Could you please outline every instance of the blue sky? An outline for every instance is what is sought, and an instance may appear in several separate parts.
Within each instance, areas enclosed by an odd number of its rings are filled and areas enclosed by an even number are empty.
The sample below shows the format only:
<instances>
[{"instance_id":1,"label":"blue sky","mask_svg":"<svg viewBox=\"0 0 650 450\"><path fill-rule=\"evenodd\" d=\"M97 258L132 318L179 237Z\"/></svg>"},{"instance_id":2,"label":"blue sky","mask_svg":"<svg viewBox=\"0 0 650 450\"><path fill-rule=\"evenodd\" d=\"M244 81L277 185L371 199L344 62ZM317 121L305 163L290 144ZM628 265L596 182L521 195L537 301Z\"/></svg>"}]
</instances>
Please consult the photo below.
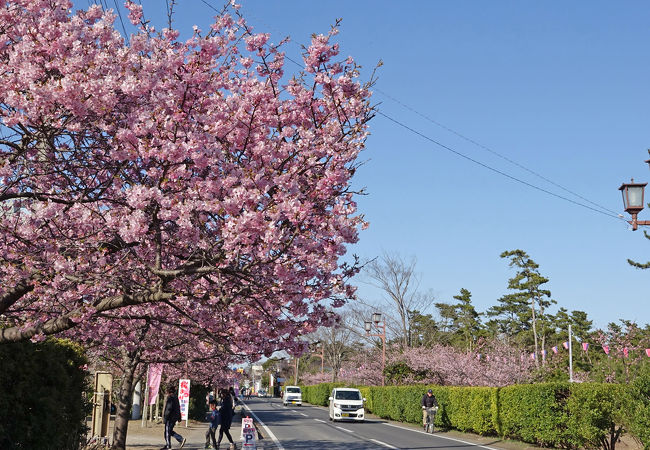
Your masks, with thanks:
<instances>
[{"instance_id":1,"label":"blue sky","mask_svg":"<svg viewBox=\"0 0 650 450\"><path fill-rule=\"evenodd\" d=\"M256 31L271 33L273 43L288 35L294 41L285 48L290 59L299 60L300 44L308 43L311 33L325 33L338 17L343 19L339 39L343 55L351 55L363 66L366 79L378 61L383 60L374 97L380 112L417 132L410 131L379 114L372 122L362 169L358 171L353 187L365 187L369 195L359 199L360 210L371 224L351 251L367 259L388 252L416 258L422 291L432 290L438 301L450 301L463 288L470 290L476 310L485 311L507 292L507 279L515 274L499 256L504 250L523 249L538 263L559 308L585 310L598 328L620 318L648 324L648 272L629 267L627 258L650 261L650 246L641 229L633 233L616 215L623 212L619 186L632 177L638 181L650 181L647 160L650 146L650 57L650 3L639 1L617 2L596 1L552 2L493 1L413 1L409 2L330 0L322 2L303 0L243 0L242 12ZM194 23L206 29L221 0L178 0L176 8L176 25L186 36ZM142 0L147 18L163 27L166 21L165 0ZM361 285L360 296L369 301L379 300L382 293ZM90 0L75 0L78 7L86 7ZM552 194L580 203L605 213L569 202ZM638 218L650 219L647 209ZM112 0L103 0L110 8L115 6ZM576 193L599 206L571 194Z\"/></svg>"}]
</instances>

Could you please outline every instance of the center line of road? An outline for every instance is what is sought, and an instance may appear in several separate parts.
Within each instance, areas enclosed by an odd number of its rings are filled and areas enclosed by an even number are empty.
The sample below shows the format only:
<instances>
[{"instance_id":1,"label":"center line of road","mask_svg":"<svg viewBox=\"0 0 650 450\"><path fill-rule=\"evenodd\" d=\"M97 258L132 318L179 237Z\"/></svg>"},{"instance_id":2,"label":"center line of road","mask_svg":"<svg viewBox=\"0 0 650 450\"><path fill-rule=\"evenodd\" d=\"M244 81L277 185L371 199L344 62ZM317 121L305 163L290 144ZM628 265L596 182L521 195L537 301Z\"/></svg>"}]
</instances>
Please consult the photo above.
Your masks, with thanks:
<instances>
[{"instance_id":1,"label":"center line of road","mask_svg":"<svg viewBox=\"0 0 650 450\"><path fill-rule=\"evenodd\" d=\"M308 415L304 413L298 413L301 415L305 417L308 417Z\"/></svg>"},{"instance_id":2,"label":"center line of road","mask_svg":"<svg viewBox=\"0 0 650 450\"><path fill-rule=\"evenodd\" d=\"M353 432L355 431L351 430L338 426L336 426L336 428L347 432L350 433L355 433Z\"/></svg>"},{"instance_id":3,"label":"center line of road","mask_svg":"<svg viewBox=\"0 0 650 450\"><path fill-rule=\"evenodd\" d=\"M394 449L398 449L398 447L395 447L391 445L381 441L373 439L370 439L370 441L380 445L384 446L388 448Z\"/></svg>"},{"instance_id":4,"label":"center line of road","mask_svg":"<svg viewBox=\"0 0 650 450\"><path fill-rule=\"evenodd\" d=\"M315 421L323 423L327 423L326 421L319 419L314 419Z\"/></svg>"}]
</instances>

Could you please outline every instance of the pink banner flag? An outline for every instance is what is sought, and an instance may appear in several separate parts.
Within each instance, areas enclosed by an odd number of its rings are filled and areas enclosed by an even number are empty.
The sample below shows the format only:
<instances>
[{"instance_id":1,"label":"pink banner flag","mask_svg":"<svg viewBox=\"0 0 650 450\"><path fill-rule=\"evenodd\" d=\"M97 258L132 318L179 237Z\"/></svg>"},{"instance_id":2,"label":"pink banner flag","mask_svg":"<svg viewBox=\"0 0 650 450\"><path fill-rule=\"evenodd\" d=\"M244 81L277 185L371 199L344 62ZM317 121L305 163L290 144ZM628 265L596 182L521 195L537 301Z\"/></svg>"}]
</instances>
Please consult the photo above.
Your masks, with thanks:
<instances>
[{"instance_id":1,"label":"pink banner flag","mask_svg":"<svg viewBox=\"0 0 650 450\"><path fill-rule=\"evenodd\" d=\"M533 360L535 359L535 353L531 353L530 355L530 359Z\"/></svg>"},{"instance_id":2,"label":"pink banner flag","mask_svg":"<svg viewBox=\"0 0 650 450\"><path fill-rule=\"evenodd\" d=\"M558 352L558 347L556 346L554 346L550 349L552 349L553 353L557 354Z\"/></svg>"},{"instance_id":3,"label":"pink banner flag","mask_svg":"<svg viewBox=\"0 0 650 450\"><path fill-rule=\"evenodd\" d=\"M481 354L477 354L477 360L480 360L481 358Z\"/></svg>"},{"instance_id":4,"label":"pink banner flag","mask_svg":"<svg viewBox=\"0 0 650 450\"><path fill-rule=\"evenodd\" d=\"M589 347L589 343L585 342L583 342L582 345L583 351L587 351Z\"/></svg>"},{"instance_id":5,"label":"pink banner flag","mask_svg":"<svg viewBox=\"0 0 650 450\"><path fill-rule=\"evenodd\" d=\"M645 349L646 354L649 358L650 356L650 347L649 349Z\"/></svg>"},{"instance_id":6,"label":"pink banner flag","mask_svg":"<svg viewBox=\"0 0 650 450\"><path fill-rule=\"evenodd\" d=\"M569 347L568 341L564 341L566 342L562 342L564 343L562 344L565 349L568 349Z\"/></svg>"},{"instance_id":7,"label":"pink banner flag","mask_svg":"<svg viewBox=\"0 0 650 450\"><path fill-rule=\"evenodd\" d=\"M547 351L545 350L546 349L542 350L542 355L545 356L547 355Z\"/></svg>"},{"instance_id":8,"label":"pink banner flag","mask_svg":"<svg viewBox=\"0 0 650 450\"><path fill-rule=\"evenodd\" d=\"M602 347L604 351L607 355L609 355L610 347L606 345L602 345Z\"/></svg>"},{"instance_id":9,"label":"pink banner flag","mask_svg":"<svg viewBox=\"0 0 650 450\"><path fill-rule=\"evenodd\" d=\"M161 377L163 369L163 364L153 364L149 366L147 386L148 386L148 397L149 401L148 404L152 405L156 403L160 385Z\"/></svg>"},{"instance_id":10,"label":"pink banner flag","mask_svg":"<svg viewBox=\"0 0 650 450\"><path fill-rule=\"evenodd\" d=\"M623 348L623 353L625 357L628 357L629 353L628 348L626 347Z\"/></svg>"}]
</instances>

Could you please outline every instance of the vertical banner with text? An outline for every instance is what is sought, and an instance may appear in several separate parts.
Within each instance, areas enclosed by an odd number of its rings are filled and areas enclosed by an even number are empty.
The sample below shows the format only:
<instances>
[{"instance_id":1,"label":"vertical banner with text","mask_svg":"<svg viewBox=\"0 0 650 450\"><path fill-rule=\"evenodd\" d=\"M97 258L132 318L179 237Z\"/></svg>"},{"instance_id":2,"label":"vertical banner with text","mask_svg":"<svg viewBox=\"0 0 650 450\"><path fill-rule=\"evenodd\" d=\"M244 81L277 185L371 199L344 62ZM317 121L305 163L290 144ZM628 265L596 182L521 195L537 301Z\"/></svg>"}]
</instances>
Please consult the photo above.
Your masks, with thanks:
<instances>
[{"instance_id":1,"label":"vertical banner with text","mask_svg":"<svg viewBox=\"0 0 650 450\"><path fill-rule=\"evenodd\" d=\"M160 385L161 377L163 369L163 364L153 364L149 366L147 385L148 387L148 405L152 405L156 404L158 394Z\"/></svg>"},{"instance_id":2,"label":"vertical banner with text","mask_svg":"<svg viewBox=\"0 0 650 450\"><path fill-rule=\"evenodd\" d=\"M181 420L187 420L188 418L189 401L190 389L190 379L180 379L179 382L179 396L178 394L179 399L181 414Z\"/></svg>"}]
</instances>

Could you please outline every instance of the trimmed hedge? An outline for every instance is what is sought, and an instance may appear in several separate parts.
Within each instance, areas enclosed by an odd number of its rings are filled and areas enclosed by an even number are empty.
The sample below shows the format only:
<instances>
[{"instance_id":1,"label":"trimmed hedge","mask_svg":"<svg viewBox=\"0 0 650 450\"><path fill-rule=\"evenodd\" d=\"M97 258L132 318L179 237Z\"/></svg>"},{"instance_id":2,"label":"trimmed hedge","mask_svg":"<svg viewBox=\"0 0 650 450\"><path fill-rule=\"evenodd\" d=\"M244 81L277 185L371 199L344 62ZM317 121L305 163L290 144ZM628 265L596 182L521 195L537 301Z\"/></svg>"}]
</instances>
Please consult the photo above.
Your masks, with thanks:
<instances>
[{"instance_id":1,"label":"trimmed hedge","mask_svg":"<svg viewBox=\"0 0 650 450\"><path fill-rule=\"evenodd\" d=\"M636 400L636 403L633 416L633 421L631 427L632 433L639 439L646 449L650 449L650 371L647 370L636 378L633 384L633 389L632 393Z\"/></svg>"},{"instance_id":2,"label":"trimmed hedge","mask_svg":"<svg viewBox=\"0 0 650 450\"><path fill-rule=\"evenodd\" d=\"M358 386L366 400L366 410L384 419L420 424L422 420L420 401L427 389L432 389L439 402L440 408L435 421L438 427L522 441L546 447L577 448L612 448L612 444L624 431L631 431L648 447L646 425L648 420L650 381L645 380L636 386L594 383L544 383L503 387L395 386ZM309 403L326 406L332 388L343 384L325 383L318 385L303 387L303 400ZM639 399L645 399L645 403L641 404Z\"/></svg>"},{"instance_id":3,"label":"trimmed hedge","mask_svg":"<svg viewBox=\"0 0 650 450\"><path fill-rule=\"evenodd\" d=\"M90 411L91 406L87 394L91 390L85 368L87 362L81 347L69 341L56 339L49 339L40 343L23 342L0 345L0 448L9 450L18 449L32 449L55 450L78 449L85 439L87 429L85 420Z\"/></svg>"}]
</instances>

